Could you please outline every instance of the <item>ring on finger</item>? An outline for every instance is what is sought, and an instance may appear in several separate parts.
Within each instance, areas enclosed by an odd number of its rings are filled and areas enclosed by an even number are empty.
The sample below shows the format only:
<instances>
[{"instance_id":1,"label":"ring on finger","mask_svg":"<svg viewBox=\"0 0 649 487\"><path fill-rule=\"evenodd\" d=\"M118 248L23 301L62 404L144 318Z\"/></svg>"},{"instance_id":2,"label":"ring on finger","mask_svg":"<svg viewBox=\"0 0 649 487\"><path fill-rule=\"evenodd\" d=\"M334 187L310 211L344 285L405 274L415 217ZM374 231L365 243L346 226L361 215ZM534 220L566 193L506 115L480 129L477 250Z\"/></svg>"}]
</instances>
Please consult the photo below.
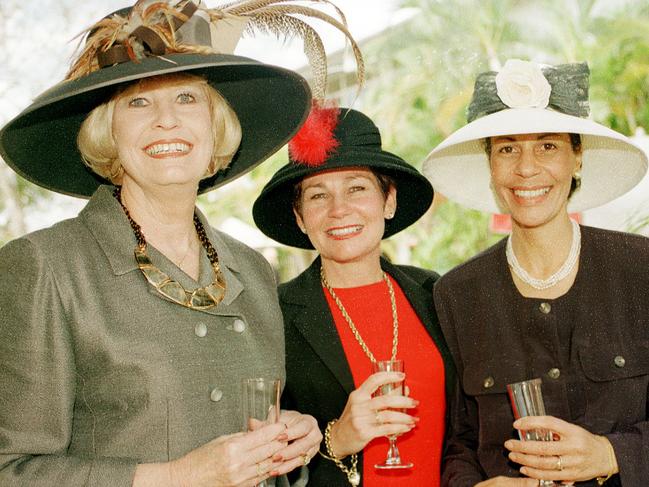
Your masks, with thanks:
<instances>
[{"instance_id":1,"label":"ring on finger","mask_svg":"<svg viewBox=\"0 0 649 487\"><path fill-rule=\"evenodd\" d=\"M559 455L557 455L556 470L561 471L563 470L562 459L563 458Z\"/></svg>"},{"instance_id":2,"label":"ring on finger","mask_svg":"<svg viewBox=\"0 0 649 487\"><path fill-rule=\"evenodd\" d=\"M377 425L382 425L383 423L380 418L379 415L380 411L379 410L375 410L375 421Z\"/></svg>"},{"instance_id":3,"label":"ring on finger","mask_svg":"<svg viewBox=\"0 0 649 487\"><path fill-rule=\"evenodd\" d=\"M257 477L263 477L265 474L264 468L262 467L261 462L257 463L256 464L256 469Z\"/></svg>"},{"instance_id":4,"label":"ring on finger","mask_svg":"<svg viewBox=\"0 0 649 487\"><path fill-rule=\"evenodd\" d=\"M310 462L310 458L307 452L306 452L301 455L303 460L303 465L306 466Z\"/></svg>"}]
</instances>

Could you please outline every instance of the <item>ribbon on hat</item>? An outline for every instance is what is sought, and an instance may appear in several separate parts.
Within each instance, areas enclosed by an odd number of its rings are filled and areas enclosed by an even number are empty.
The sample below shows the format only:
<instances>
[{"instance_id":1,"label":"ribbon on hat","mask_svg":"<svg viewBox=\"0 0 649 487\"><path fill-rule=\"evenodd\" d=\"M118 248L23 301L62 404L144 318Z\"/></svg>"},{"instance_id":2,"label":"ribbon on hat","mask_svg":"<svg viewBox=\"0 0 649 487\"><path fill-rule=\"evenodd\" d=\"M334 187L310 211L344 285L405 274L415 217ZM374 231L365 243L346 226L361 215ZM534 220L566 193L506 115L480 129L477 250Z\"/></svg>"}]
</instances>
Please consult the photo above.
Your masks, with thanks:
<instances>
[{"instance_id":1,"label":"ribbon on hat","mask_svg":"<svg viewBox=\"0 0 649 487\"><path fill-rule=\"evenodd\" d=\"M322 39L315 28L309 24L308 19L324 22L340 31L350 43L356 61L358 89L364 84L364 64L360 48L349 31L343 12L329 0L231 0L220 7L208 8L199 0L137 0L133 7L121 9L104 18L86 30L85 44L65 77L66 80L73 80L86 76L103 68L129 62L139 63L148 57L157 57L173 64L173 60L165 57L172 54L193 54L202 55L225 54L232 55L239 40L244 33L260 32L286 38L297 36L303 40L305 53L313 72L312 93L315 99L324 100L327 86L327 56ZM326 3L334 9L335 14L331 15L311 6Z\"/></svg>"},{"instance_id":2,"label":"ribbon on hat","mask_svg":"<svg viewBox=\"0 0 649 487\"><path fill-rule=\"evenodd\" d=\"M158 32L152 28L144 25L139 25L129 35L131 42L113 45L105 51L99 51L97 55L97 60L100 68L133 60L137 61L143 55L149 54L155 56L160 56L166 54L166 44L161 32ZM198 9L197 5L190 1L179 11L179 17L170 17L169 26L172 31L177 31ZM140 46L140 53L135 52L134 46ZM137 13L137 8L132 10Z\"/></svg>"},{"instance_id":3,"label":"ribbon on hat","mask_svg":"<svg viewBox=\"0 0 649 487\"><path fill-rule=\"evenodd\" d=\"M467 112L467 121L471 122L478 118L509 108L529 108L552 109L566 114L583 118L587 117L590 111L588 99L589 81L589 69L587 63L573 63L554 66L541 66L535 63L517 60L509 60L500 72L490 71L479 74L476 80L472 99Z\"/></svg>"}]
</instances>

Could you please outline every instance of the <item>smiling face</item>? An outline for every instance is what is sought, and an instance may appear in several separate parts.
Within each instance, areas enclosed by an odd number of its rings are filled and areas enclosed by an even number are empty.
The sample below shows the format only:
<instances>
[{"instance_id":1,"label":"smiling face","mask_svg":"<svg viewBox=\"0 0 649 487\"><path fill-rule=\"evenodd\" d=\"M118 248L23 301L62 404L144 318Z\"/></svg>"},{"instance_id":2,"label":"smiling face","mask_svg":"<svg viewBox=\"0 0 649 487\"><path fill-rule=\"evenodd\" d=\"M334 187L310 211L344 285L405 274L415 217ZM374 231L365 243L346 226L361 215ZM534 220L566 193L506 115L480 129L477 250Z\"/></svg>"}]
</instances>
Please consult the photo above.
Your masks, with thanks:
<instances>
[{"instance_id":1,"label":"smiling face","mask_svg":"<svg viewBox=\"0 0 649 487\"><path fill-rule=\"evenodd\" d=\"M493 189L503 209L509 213L516 224L523 227L538 227L568 213L567 206L573 175L581 166L581 153L573 148L569 134L560 134L529 134L492 137L490 154L491 178Z\"/></svg>"},{"instance_id":2,"label":"smiling face","mask_svg":"<svg viewBox=\"0 0 649 487\"><path fill-rule=\"evenodd\" d=\"M363 168L350 169L324 172L306 178L302 181L299 205L300 211L295 211L297 222L301 229L306 232L311 242L324 261L329 260L339 263L356 262L380 257L380 244L385 228L385 218L391 218L396 208L396 189L392 185L386 195L373 171Z\"/></svg>"},{"instance_id":3,"label":"smiling face","mask_svg":"<svg viewBox=\"0 0 649 487\"><path fill-rule=\"evenodd\" d=\"M123 186L134 183L143 188L154 186L185 185L195 188L206 173L213 150L213 141L210 105L205 85L199 82L181 78L177 79L152 78L135 85L120 95L115 102L112 123L113 136L117 149L119 159L124 169Z\"/></svg>"}]
</instances>

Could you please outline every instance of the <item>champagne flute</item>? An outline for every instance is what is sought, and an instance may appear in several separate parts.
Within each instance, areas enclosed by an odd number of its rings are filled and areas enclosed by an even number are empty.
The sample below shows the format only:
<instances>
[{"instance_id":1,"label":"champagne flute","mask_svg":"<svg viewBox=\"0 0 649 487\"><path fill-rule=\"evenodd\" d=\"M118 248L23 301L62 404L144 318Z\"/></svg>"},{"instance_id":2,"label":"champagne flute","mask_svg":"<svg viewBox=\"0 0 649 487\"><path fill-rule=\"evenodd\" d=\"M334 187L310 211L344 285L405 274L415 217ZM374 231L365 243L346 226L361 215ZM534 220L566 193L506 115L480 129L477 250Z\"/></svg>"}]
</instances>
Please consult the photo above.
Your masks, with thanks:
<instances>
[{"instance_id":1,"label":"champagne flute","mask_svg":"<svg viewBox=\"0 0 649 487\"><path fill-rule=\"evenodd\" d=\"M542 379L537 378L506 385L515 419L527 416L542 416L546 414L542 395L541 387ZM518 430L519 438L524 441L553 441L553 436L551 431L547 430L532 430L526 431ZM549 480L539 480L539 487L554 487L558 484Z\"/></svg>"},{"instance_id":2,"label":"champagne flute","mask_svg":"<svg viewBox=\"0 0 649 487\"><path fill-rule=\"evenodd\" d=\"M243 379L242 388L242 397L243 427L244 431L253 431L265 425L279 422L280 406L281 383L280 379L255 378ZM258 483L256 487L270 487L275 485L275 478L269 478Z\"/></svg>"},{"instance_id":3,"label":"champagne flute","mask_svg":"<svg viewBox=\"0 0 649 487\"><path fill-rule=\"evenodd\" d=\"M373 465L378 469L404 469L413 467L413 463L402 461L396 443L397 435L388 435L389 446L385 463ZM404 366L403 360L385 360L383 361L377 361L372 364L373 373L385 371L386 372L404 372ZM383 395L403 395L403 381L399 382L391 383L379 387L375 393L376 396Z\"/></svg>"}]
</instances>

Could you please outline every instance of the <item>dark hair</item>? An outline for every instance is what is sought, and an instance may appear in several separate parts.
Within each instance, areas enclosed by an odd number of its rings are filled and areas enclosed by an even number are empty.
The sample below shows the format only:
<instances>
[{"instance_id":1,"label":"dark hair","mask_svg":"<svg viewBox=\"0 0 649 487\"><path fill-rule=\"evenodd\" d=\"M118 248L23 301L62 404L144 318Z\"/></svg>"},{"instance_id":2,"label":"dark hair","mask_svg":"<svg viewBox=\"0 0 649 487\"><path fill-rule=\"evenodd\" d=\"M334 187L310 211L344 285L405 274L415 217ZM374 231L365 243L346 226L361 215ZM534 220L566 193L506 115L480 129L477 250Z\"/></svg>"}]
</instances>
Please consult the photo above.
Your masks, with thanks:
<instances>
[{"instance_id":1,"label":"dark hair","mask_svg":"<svg viewBox=\"0 0 649 487\"><path fill-rule=\"evenodd\" d=\"M396 188L396 183L395 179L382 173L378 172L372 168L368 167L367 169L375 176L379 184L380 189L383 194L384 200L387 199L391 186ZM301 206L302 184L304 178L303 178L293 185L292 207L301 215Z\"/></svg>"},{"instance_id":2,"label":"dark hair","mask_svg":"<svg viewBox=\"0 0 649 487\"><path fill-rule=\"evenodd\" d=\"M581 135L576 133L568 133L572 149L574 153L581 153L582 149L582 144ZM581 184L581 180L574 177L572 177L571 185L568 200L574 192L580 188ZM483 145L488 158L490 161L492 145L490 136L483 139Z\"/></svg>"}]
</instances>

